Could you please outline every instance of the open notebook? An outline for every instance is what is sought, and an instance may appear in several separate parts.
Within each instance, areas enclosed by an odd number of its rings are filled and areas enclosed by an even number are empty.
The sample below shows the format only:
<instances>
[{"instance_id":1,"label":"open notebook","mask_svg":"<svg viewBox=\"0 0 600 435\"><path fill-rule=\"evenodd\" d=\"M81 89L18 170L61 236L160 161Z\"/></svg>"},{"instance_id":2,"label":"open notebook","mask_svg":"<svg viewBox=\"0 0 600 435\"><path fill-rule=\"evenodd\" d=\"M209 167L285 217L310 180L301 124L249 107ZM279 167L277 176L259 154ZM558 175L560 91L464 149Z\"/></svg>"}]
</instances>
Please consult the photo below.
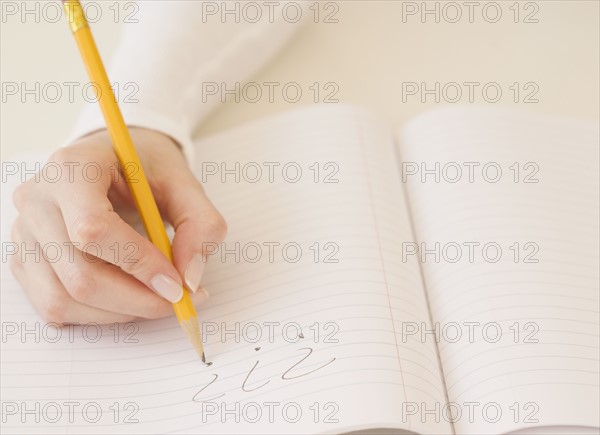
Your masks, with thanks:
<instances>
[{"instance_id":1,"label":"open notebook","mask_svg":"<svg viewBox=\"0 0 600 435\"><path fill-rule=\"evenodd\" d=\"M3 263L1 302L3 328L2 375L3 432L38 433L294 433L390 430L399 433L597 433L599 425L598 124L483 107L441 109L418 117L396 134L362 108L321 106L288 112L198 142L196 169L214 203L228 220L230 234L209 261L203 285L212 292L210 302L200 309L211 366L202 366L174 319L104 327L99 333L96 327L67 329L57 341L55 330L43 326ZM2 195L4 241L12 214L7 184ZM21 339L24 327L34 330L37 323L39 339Z\"/></svg>"}]
</instances>

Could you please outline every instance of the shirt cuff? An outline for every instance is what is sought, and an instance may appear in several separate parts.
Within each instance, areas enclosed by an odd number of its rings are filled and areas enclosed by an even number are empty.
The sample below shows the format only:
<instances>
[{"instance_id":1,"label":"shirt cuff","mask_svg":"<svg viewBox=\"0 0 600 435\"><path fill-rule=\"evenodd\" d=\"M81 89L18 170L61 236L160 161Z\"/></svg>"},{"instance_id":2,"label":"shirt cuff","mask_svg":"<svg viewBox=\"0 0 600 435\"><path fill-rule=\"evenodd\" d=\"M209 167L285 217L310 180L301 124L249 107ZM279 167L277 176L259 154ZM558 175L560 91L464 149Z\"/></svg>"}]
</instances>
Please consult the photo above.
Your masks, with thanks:
<instances>
[{"instance_id":1,"label":"shirt cuff","mask_svg":"<svg viewBox=\"0 0 600 435\"><path fill-rule=\"evenodd\" d=\"M156 112L138 107L132 108L122 107L122 113L127 126L145 128L157 131L171 137L181 148L187 160L189 165L193 165L195 153L194 146L190 133L191 129L187 128L184 122L178 123ZM95 106L84 109L74 129L71 133L68 140L63 146L66 146L81 137L96 131L107 128L99 107Z\"/></svg>"}]
</instances>

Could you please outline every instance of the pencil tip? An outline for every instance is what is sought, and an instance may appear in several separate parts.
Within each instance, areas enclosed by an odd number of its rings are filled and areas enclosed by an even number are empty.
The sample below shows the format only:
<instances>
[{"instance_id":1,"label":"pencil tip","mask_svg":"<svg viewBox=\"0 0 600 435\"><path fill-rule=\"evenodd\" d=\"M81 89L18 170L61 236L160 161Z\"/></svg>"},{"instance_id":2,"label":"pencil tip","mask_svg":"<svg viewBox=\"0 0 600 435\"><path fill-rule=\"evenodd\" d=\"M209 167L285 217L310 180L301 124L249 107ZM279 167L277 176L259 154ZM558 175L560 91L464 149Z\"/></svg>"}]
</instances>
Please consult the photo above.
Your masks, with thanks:
<instances>
[{"instance_id":1,"label":"pencil tip","mask_svg":"<svg viewBox=\"0 0 600 435\"><path fill-rule=\"evenodd\" d=\"M201 333L197 319L194 317L180 323L183 329L194 348L201 359L204 363L206 360L203 348Z\"/></svg>"}]
</instances>

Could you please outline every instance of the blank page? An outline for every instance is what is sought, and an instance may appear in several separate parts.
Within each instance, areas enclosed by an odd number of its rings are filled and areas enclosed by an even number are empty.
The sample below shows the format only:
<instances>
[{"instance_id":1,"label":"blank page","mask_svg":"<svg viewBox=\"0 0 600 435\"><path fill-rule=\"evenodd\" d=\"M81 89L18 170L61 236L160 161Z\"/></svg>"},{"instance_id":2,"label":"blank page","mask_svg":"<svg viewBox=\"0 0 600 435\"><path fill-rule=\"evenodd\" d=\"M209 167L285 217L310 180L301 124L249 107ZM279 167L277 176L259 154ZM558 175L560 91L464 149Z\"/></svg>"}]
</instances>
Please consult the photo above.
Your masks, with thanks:
<instances>
[{"instance_id":1,"label":"blank page","mask_svg":"<svg viewBox=\"0 0 600 435\"><path fill-rule=\"evenodd\" d=\"M75 328L73 340L63 338L56 343L24 341L15 333L7 337L2 358L3 400L18 404L6 416L6 430L26 432L157 432L161 433L334 432L381 427L439 433L451 432L451 425L444 421L422 424L419 417L402 410L409 403L433 405L446 400L435 345L402 335L403 322L430 322L418 263L401 261L400 241L413 238L396 166L392 134L368 114L350 107L333 108L319 107L292 112L199 142L195 167L210 197L228 221L229 234L225 242L212 248L203 284L212 293L208 305L199 309L206 336L205 347L211 366L203 367L173 318L102 328L99 341L89 338L97 329L93 328ZM2 320L12 322L39 322L15 282L2 273ZM72 425L64 416L55 423L20 413L22 406L34 407L37 400L43 408L51 402L79 401ZM81 409L90 402L98 403L103 415L93 424L81 416Z\"/></svg>"},{"instance_id":2,"label":"blank page","mask_svg":"<svg viewBox=\"0 0 600 435\"><path fill-rule=\"evenodd\" d=\"M517 429L546 425L598 426L599 393L598 232L598 124L557 118L523 112L480 107L443 109L425 115L413 121L401 133L402 168L420 252L419 261L422 265L433 318L440 331L439 349L450 403L455 402L462 413L455 423L456 433L502 433Z\"/></svg>"}]
</instances>

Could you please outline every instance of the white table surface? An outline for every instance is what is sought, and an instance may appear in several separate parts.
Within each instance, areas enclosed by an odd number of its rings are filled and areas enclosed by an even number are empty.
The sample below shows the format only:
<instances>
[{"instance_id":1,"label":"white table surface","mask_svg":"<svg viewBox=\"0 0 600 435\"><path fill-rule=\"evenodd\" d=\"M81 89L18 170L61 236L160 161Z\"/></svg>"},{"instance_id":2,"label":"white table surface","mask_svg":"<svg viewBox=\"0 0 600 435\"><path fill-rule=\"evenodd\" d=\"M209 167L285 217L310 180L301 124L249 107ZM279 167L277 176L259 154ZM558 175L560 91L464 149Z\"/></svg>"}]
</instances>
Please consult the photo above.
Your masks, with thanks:
<instances>
[{"instance_id":1,"label":"white table surface","mask_svg":"<svg viewBox=\"0 0 600 435\"><path fill-rule=\"evenodd\" d=\"M504 16L496 23L488 23L477 9L472 24L464 16L458 23L436 22L431 17L423 24L419 15L402 18L403 1L338 1L337 24L312 24L303 29L287 47L252 80L258 82L299 82L305 91L312 82L335 82L339 87L338 98L340 102L368 106L393 127L398 128L409 118L436 105L431 96L426 104L417 97L410 97L402 103L402 82L424 82L433 87L434 83L462 82L499 83L504 93L500 104L579 118L599 119L599 1L535 1L537 23L513 23L512 1L499 1ZM86 82L83 68L67 25L63 20L53 23L28 16L24 23L19 17L4 15L1 24L1 81L28 84L73 81ZM30 96L24 104L19 97L3 94L0 122L2 160L6 160L19 153L52 149L64 142L84 102L81 97L71 104L66 96L56 103L41 101L37 104ZM273 104L266 99L254 104L247 102L222 104L198 129L197 135L206 135L264 115L306 104L313 104L309 94L299 104L291 104L278 97ZM103 56L108 58L116 46L120 24L115 24L113 19L102 19L92 27ZM509 88L515 81L522 84L533 82L539 86L538 103L514 103ZM476 92L476 102L487 104ZM522 1L522 22L525 5Z\"/></svg>"}]
</instances>

